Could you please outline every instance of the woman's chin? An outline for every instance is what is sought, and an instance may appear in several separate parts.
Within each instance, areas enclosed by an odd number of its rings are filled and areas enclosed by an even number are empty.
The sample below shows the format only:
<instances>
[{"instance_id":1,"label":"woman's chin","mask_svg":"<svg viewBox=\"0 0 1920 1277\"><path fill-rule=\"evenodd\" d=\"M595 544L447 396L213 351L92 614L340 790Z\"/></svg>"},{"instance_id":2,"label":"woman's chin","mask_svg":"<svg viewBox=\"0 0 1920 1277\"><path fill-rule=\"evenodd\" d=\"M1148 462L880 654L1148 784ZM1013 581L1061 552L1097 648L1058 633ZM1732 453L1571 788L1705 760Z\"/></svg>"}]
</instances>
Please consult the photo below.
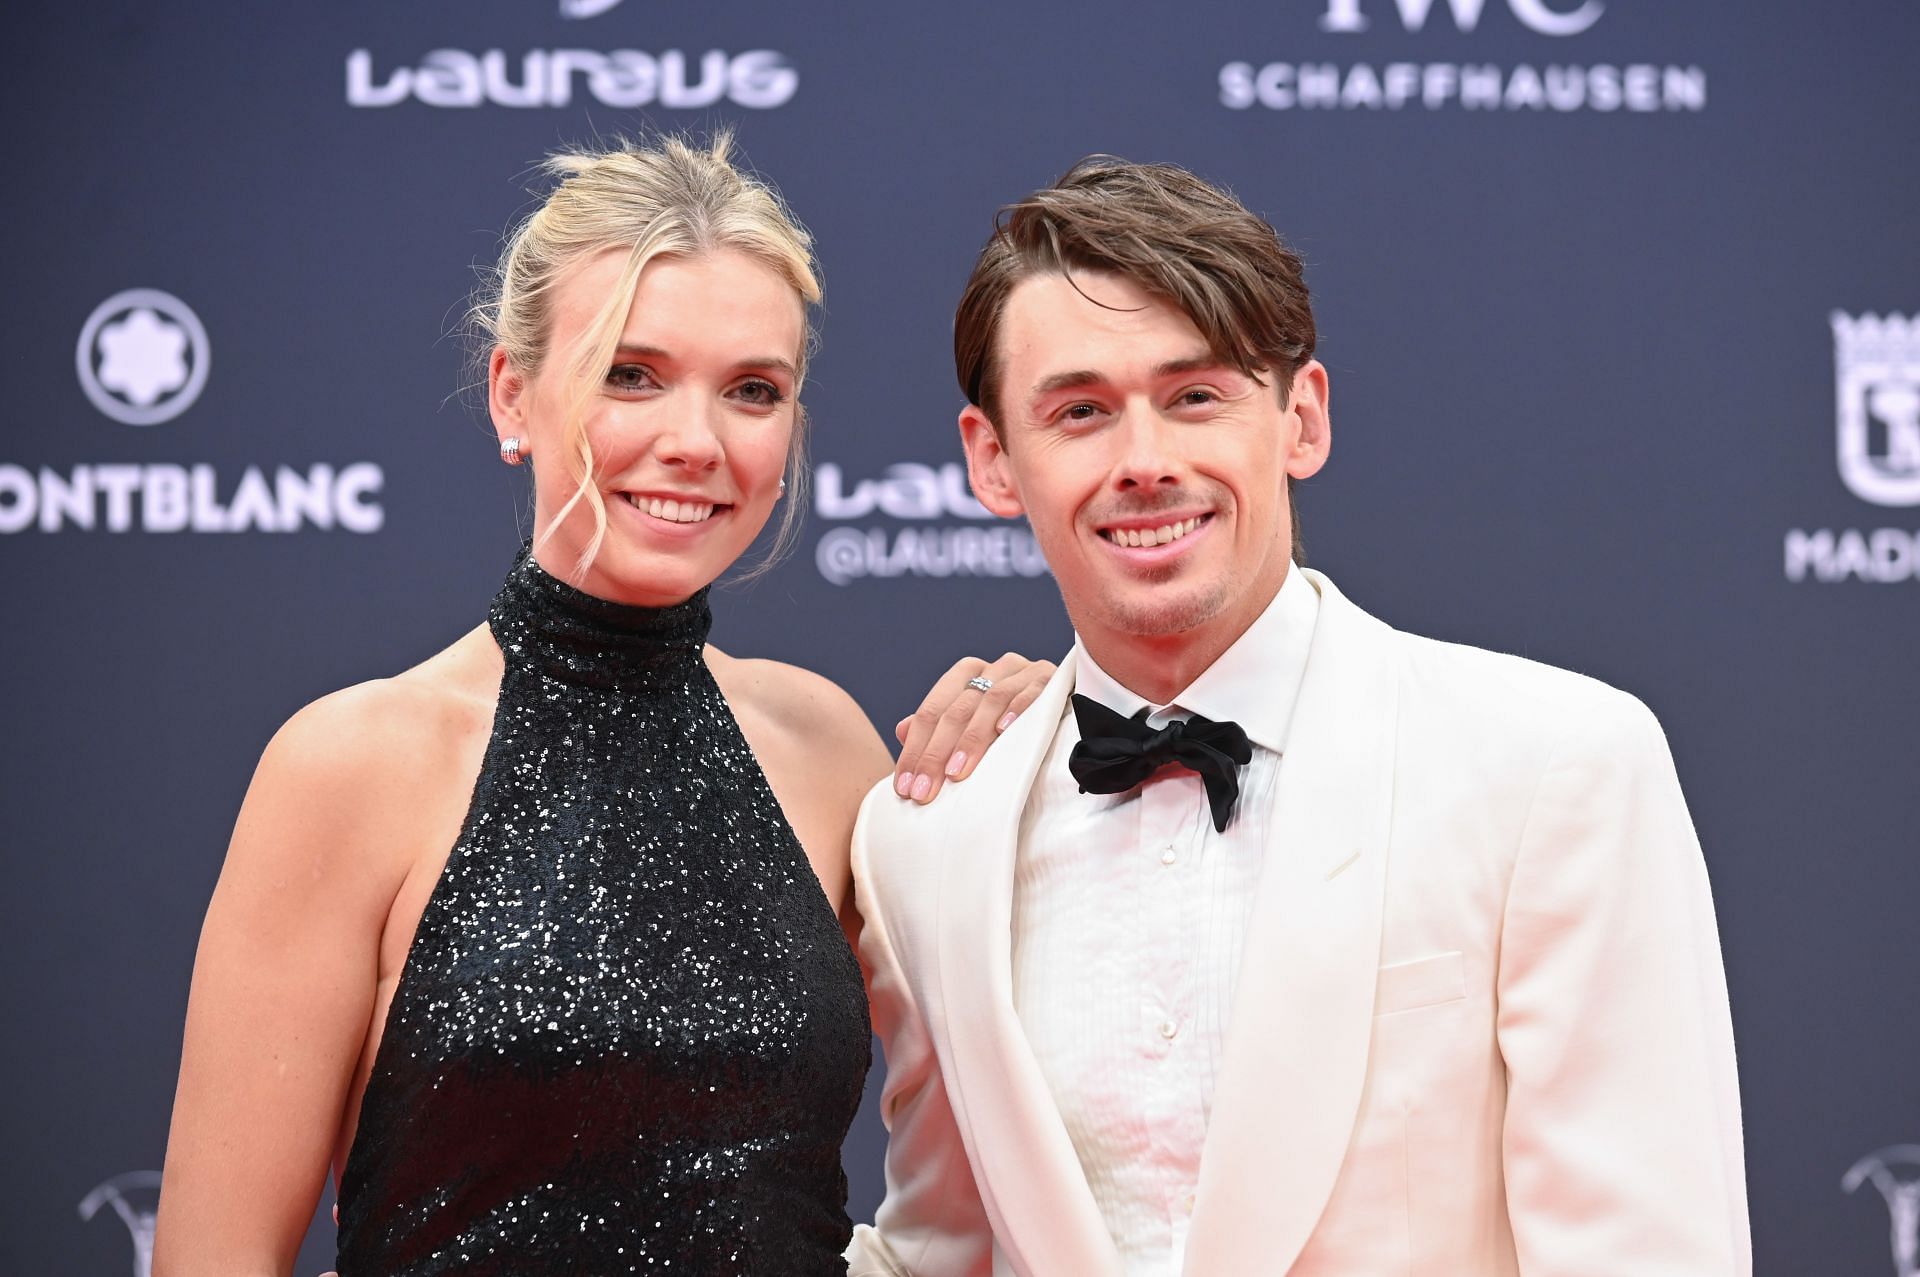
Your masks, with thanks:
<instances>
[{"instance_id":1,"label":"woman's chin","mask_svg":"<svg viewBox=\"0 0 1920 1277\"><path fill-rule=\"evenodd\" d=\"M603 545L590 574L596 585L589 591L618 602L654 607L668 606L686 600L722 575L738 555L716 555L713 547L702 547L698 553L666 551L657 548L612 544L612 537Z\"/></svg>"}]
</instances>

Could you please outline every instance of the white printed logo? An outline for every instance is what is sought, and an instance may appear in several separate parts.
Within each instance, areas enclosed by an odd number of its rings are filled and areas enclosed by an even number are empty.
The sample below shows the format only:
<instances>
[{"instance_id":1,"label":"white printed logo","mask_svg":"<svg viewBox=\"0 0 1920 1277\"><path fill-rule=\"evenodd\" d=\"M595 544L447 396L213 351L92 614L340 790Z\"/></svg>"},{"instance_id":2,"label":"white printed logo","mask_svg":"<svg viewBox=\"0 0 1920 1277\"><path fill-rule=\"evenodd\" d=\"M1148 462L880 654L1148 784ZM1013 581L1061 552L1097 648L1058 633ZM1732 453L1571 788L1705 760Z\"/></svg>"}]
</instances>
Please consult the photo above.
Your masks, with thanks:
<instances>
[{"instance_id":1,"label":"white printed logo","mask_svg":"<svg viewBox=\"0 0 1920 1277\"><path fill-rule=\"evenodd\" d=\"M83 326L76 348L76 369L83 392L100 412L127 425L146 426L173 420L193 404L205 386L211 362L207 332L193 311L175 296L152 288L119 292L96 307Z\"/></svg>"},{"instance_id":2,"label":"white printed logo","mask_svg":"<svg viewBox=\"0 0 1920 1277\"><path fill-rule=\"evenodd\" d=\"M1840 476L1851 491L1864 500L1883 506L1920 506L1920 317L1862 315L1856 318L1837 311L1830 316L1834 336L1837 408L1837 458Z\"/></svg>"},{"instance_id":3,"label":"white printed logo","mask_svg":"<svg viewBox=\"0 0 1920 1277\"><path fill-rule=\"evenodd\" d=\"M964 465L949 462L938 466L902 461L888 466L881 478L860 480L849 486L840 465L822 462L815 471L815 512L826 521L852 521L878 515L910 526L838 526L827 529L815 545L815 564L823 579L841 587L863 578L983 576L1038 578L1049 570L1029 529L1009 525L979 526L995 517L971 495Z\"/></svg>"},{"instance_id":4,"label":"white printed logo","mask_svg":"<svg viewBox=\"0 0 1920 1277\"><path fill-rule=\"evenodd\" d=\"M134 1250L133 1277L150 1277L158 1195L162 1176L155 1171L135 1171L116 1176L95 1187L80 1203L78 1208L81 1219L88 1222L104 1206L110 1206L126 1227L131 1237Z\"/></svg>"},{"instance_id":5,"label":"white printed logo","mask_svg":"<svg viewBox=\"0 0 1920 1277\"><path fill-rule=\"evenodd\" d=\"M1533 31L1543 35L1564 37L1582 34L1596 23L1604 10L1603 0L1587 0L1566 11L1556 10L1543 0L1505 0L1514 16ZM1327 11L1320 19L1320 27L1328 32L1355 33L1367 30L1371 22L1361 11L1362 0L1329 0ZM1435 0L1393 0L1406 30L1416 32L1422 30ZM1455 24L1462 32L1471 32L1476 28L1486 0L1446 0Z\"/></svg>"},{"instance_id":6,"label":"white printed logo","mask_svg":"<svg viewBox=\"0 0 1920 1277\"><path fill-rule=\"evenodd\" d=\"M995 517L972 497L964 466L954 462L935 467L917 463L896 463L888 467L883 478L858 481L848 492L840 466L824 462L816 469L816 512L830 521L862 518L877 511L893 518L912 520L936 519L950 514L961 518L983 520Z\"/></svg>"},{"instance_id":7,"label":"white printed logo","mask_svg":"<svg viewBox=\"0 0 1920 1277\"><path fill-rule=\"evenodd\" d=\"M1465 61L1337 61L1328 57L1286 57L1271 60L1243 59L1223 63L1218 74L1218 101L1228 109L1290 111L1455 111L1492 114L1511 112L1626 114L1705 111L1708 97L1707 70L1697 65L1656 62L1652 60L1585 62L1572 57L1507 65L1483 57ZM1535 35L1573 38L1589 32L1605 13L1605 0L1502 0L1515 21ZM1389 0L1329 0L1317 23L1322 31L1343 35L1361 34L1376 25L1365 10L1385 11ZM1445 20L1432 17L1441 0L1390 0L1401 27L1409 33L1444 29ZM1443 0L1455 31L1472 35L1481 28L1490 0Z\"/></svg>"},{"instance_id":8,"label":"white printed logo","mask_svg":"<svg viewBox=\"0 0 1920 1277\"><path fill-rule=\"evenodd\" d=\"M570 19L584 19L594 17L606 12L617 6L622 0L559 0L559 10L562 17Z\"/></svg>"},{"instance_id":9,"label":"white printed logo","mask_svg":"<svg viewBox=\"0 0 1920 1277\"><path fill-rule=\"evenodd\" d=\"M346 59L346 100L351 107L390 107L412 98L430 107L473 108L487 104L515 108L554 108L570 106L579 87L602 105L625 109L655 104L672 109L701 109L725 99L749 109L771 109L784 105L797 91L799 72L777 51L756 48L731 55L716 48L695 58L676 48L653 54L638 50L534 49L513 59L501 48L475 53L458 49L437 49L427 53L416 67L398 66L385 73L377 70L371 50L354 49Z\"/></svg>"},{"instance_id":10,"label":"white printed logo","mask_svg":"<svg viewBox=\"0 0 1920 1277\"><path fill-rule=\"evenodd\" d=\"M1851 1194L1864 1183L1871 1182L1883 1197L1890 1215L1892 1255L1896 1277L1920 1277L1920 1177L1896 1175L1895 1167L1911 1171L1920 1168L1920 1145L1895 1145L1877 1151L1863 1158L1848 1170L1842 1181L1842 1189Z\"/></svg>"},{"instance_id":11,"label":"white printed logo","mask_svg":"<svg viewBox=\"0 0 1920 1277\"><path fill-rule=\"evenodd\" d=\"M1860 499L1885 507L1920 507L1920 317L1849 315L1836 311L1829 316L1835 342L1837 470L1846 487ZM1920 527L1910 526L1790 528L1784 540L1784 570L1789 582L1835 583L1854 580L1888 584L1920 581Z\"/></svg>"},{"instance_id":12,"label":"white printed logo","mask_svg":"<svg viewBox=\"0 0 1920 1277\"><path fill-rule=\"evenodd\" d=\"M236 477L208 463L94 461L65 466L0 462L0 537L32 530L179 533L295 532L309 527L371 534L381 529L385 515L378 498L385 480L379 463L247 465ZM189 306L173 295L152 288L119 292L96 307L84 323L76 348L76 371L85 396L105 415L129 425L148 426L172 420L190 408L205 387L211 363L207 331Z\"/></svg>"}]
</instances>

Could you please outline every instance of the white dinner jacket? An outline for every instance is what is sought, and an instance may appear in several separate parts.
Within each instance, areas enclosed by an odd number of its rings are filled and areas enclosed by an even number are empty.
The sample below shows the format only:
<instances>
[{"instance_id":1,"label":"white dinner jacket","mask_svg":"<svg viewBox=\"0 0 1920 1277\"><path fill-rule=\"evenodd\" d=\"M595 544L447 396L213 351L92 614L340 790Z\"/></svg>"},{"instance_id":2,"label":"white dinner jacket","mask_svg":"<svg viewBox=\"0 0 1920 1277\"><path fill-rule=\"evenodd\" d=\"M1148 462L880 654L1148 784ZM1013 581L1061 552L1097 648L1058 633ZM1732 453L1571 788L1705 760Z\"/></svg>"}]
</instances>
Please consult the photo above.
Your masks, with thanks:
<instances>
[{"instance_id":1,"label":"white dinner jacket","mask_svg":"<svg viewBox=\"0 0 1920 1277\"><path fill-rule=\"evenodd\" d=\"M1493 1277L1747 1277L1751 1270L1737 1085L1726 989L1705 869L1659 724L1637 700L1598 682L1536 663L1398 633L1348 602L1322 574L1308 572L1322 604L1276 790L1275 835L1255 902L1199 1174L1183 1272L1193 1277ZM865 801L852 846L863 961L886 1061L887 1199L848 1250L851 1277L1020 1274L1024 1277L1118 1277L1119 1261L1011 1000L1010 915L1021 810L1075 682L1072 653L1040 697L986 754L973 776L923 808L880 786Z\"/></svg>"}]
</instances>

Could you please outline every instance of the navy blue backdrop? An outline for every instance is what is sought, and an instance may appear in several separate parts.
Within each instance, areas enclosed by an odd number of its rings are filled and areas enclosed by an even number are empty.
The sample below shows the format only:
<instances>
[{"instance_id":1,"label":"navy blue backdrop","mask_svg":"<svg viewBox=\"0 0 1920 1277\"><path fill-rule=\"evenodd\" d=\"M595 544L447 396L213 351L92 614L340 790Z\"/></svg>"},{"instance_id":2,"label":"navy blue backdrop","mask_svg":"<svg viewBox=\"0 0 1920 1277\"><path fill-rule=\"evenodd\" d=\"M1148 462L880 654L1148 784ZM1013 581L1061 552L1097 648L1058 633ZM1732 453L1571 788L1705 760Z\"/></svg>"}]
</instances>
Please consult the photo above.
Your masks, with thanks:
<instances>
[{"instance_id":1,"label":"navy blue backdrop","mask_svg":"<svg viewBox=\"0 0 1920 1277\"><path fill-rule=\"evenodd\" d=\"M1889 1236L1919 1226L1920 1032L1914 1013L1920 568L1920 187L1920 7L1911 0L1215 0L825 7L756 0L414 0L293 6L110 2L16 15L4 102L10 158L0 332L9 373L0 459L6 888L0 907L6 1053L0 1272L127 1273L163 1149L195 936L253 760L280 721L324 691L405 668L477 622L526 525L526 496L463 390L460 308L550 147L617 131L737 124L744 149L817 233L827 287L823 348L808 388L817 486L802 549L766 581L720 599L716 643L822 670L887 725L959 654L1059 653L1070 634L1024 529L980 518L958 474L950 308L996 208L1096 149L1182 163L1231 186L1305 251L1333 384L1334 460L1300 495L1312 560L1392 624L1585 670L1644 697L1667 726L1714 877L1739 1040L1758 1272L1769 1275L1892 1272ZM846 1148L856 1218L877 1201L882 1130L868 1110ZM326 1226L311 1236L300 1272L327 1266Z\"/></svg>"}]
</instances>

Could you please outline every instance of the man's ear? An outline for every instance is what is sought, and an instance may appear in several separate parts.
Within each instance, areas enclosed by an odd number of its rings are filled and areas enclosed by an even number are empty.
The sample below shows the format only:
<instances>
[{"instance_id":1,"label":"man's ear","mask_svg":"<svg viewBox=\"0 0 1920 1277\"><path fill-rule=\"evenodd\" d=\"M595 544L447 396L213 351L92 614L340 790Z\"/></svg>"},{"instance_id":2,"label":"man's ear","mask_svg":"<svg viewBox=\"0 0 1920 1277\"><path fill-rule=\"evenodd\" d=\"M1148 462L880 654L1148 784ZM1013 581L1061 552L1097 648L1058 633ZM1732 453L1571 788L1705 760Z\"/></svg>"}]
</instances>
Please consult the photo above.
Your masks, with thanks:
<instances>
[{"instance_id":1,"label":"man's ear","mask_svg":"<svg viewBox=\"0 0 1920 1277\"><path fill-rule=\"evenodd\" d=\"M1326 370L1318 360L1310 360L1293 375L1287 411L1296 418L1297 429L1284 461L1285 472L1292 478L1303 480L1318 472L1326 462L1330 449L1329 385Z\"/></svg>"},{"instance_id":2,"label":"man's ear","mask_svg":"<svg viewBox=\"0 0 1920 1277\"><path fill-rule=\"evenodd\" d=\"M490 354L488 362L488 400L490 416L498 437L503 441L509 437L519 437L523 455L530 455L533 442L528 438L526 405L527 387L526 379L511 361L505 347L496 345Z\"/></svg>"},{"instance_id":3,"label":"man's ear","mask_svg":"<svg viewBox=\"0 0 1920 1277\"><path fill-rule=\"evenodd\" d=\"M1026 512L1011 473L1005 446L985 412L977 406L969 404L959 415L958 424L967 458L970 483L976 499L993 514L1003 518L1017 517Z\"/></svg>"}]
</instances>

